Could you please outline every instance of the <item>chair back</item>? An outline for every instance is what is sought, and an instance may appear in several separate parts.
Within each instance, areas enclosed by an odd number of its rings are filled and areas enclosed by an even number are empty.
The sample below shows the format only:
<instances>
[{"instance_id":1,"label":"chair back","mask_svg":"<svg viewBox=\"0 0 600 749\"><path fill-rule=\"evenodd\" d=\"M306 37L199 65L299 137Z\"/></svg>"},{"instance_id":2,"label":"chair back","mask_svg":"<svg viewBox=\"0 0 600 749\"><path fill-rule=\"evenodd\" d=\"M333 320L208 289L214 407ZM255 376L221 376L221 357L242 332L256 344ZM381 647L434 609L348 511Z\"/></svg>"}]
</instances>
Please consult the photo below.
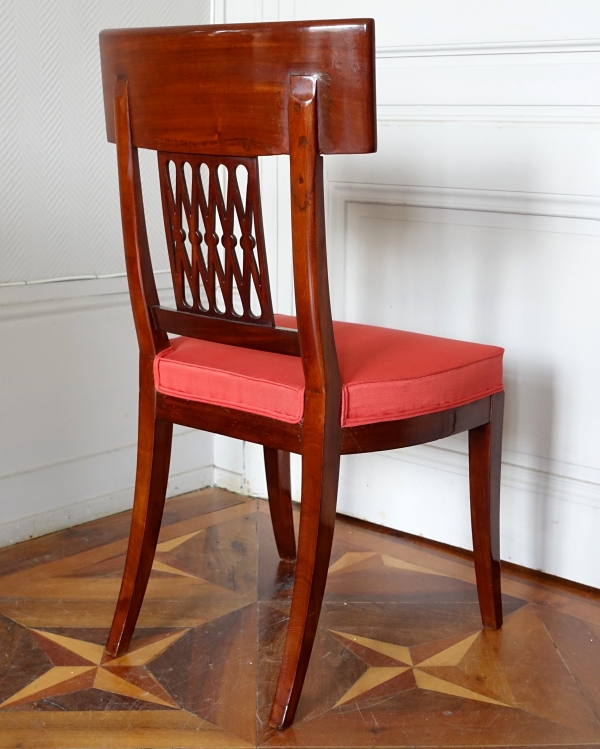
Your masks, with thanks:
<instances>
[{"instance_id":1,"label":"chair back","mask_svg":"<svg viewBox=\"0 0 600 749\"><path fill-rule=\"evenodd\" d=\"M129 82L132 137L134 147L170 152L225 155L243 157L289 153L287 114L290 75L318 75L321 85L319 91L319 149L322 154L371 152L375 150L376 128L374 113L374 23L370 20L300 22L111 30L102 31L100 40L106 123L109 142L116 142L113 100L115 79L122 76Z\"/></svg>"},{"instance_id":2,"label":"chair back","mask_svg":"<svg viewBox=\"0 0 600 749\"><path fill-rule=\"evenodd\" d=\"M168 346L167 332L306 357L323 347L321 332L331 326L325 257L321 154L366 153L376 150L373 20L355 20L109 30L101 32L100 41L107 138L117 144L122 215L128 277L141 353L151 355ZM292 215L295 286L299 332L275 327L262 223L257 157L289 153L292 165ZM137 148L157 150L165 230L177 309L165 309L159 304L148 250ZM297 184L305 198L294 197L294 162ZM294 117L315 123L310 133ZM310 98L311 116L306 120L303 101ZM308 329L311 325L319 329L311 344ZM316 262L305 259L313 247ZM314 163L303 162L307 152Z\"/></svg>"}]
</instances>

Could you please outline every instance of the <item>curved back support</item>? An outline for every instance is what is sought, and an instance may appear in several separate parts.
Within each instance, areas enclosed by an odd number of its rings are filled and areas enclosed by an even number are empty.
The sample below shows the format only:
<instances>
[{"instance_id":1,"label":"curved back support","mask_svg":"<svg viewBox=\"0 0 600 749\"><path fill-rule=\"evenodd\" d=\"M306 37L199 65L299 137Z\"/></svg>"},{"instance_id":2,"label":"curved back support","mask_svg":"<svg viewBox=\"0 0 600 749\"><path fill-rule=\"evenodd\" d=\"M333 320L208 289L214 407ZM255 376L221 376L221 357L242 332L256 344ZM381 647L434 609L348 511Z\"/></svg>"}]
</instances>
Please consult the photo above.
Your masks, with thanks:
<instances>
[{"instance_id":1,"label":"curved back support","mask_svg":"<svg viewBox=\"0 0 600 749\"><path fill-rule=\"evenodd\" d=\"M374 24L371 18L347 21L326 21L138 29L106 30L100 36L106 122L109 141L115 142L113 95L116 76L129 81L132 136L134 147L175 152L246 156L289 153L287 104L289 96L289 83L291 75L317 75L319 79L319 150L321 154L373 152L376 148L376 129L374 99Z\"/></svg>"}]
</instances>

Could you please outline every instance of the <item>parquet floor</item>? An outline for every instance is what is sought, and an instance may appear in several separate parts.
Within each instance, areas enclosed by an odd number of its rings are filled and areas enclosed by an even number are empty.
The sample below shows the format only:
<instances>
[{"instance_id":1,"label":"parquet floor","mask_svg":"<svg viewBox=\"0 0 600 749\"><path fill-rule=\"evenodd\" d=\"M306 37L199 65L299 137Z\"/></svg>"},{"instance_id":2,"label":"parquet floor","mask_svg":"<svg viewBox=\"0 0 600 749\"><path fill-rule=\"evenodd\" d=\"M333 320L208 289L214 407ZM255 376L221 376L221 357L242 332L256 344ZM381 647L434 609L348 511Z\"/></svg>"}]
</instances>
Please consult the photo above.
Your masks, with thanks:
<instances>
[{"instance_id":1,"label":"parquet floor","mask_svg":"<svg viewBox=\"0 0 600 749\"><path fill-rule=\"evenodd\" d=\"M128 529L127 513L0 550L0 747L41 749L231 747L461 747L600 746L600 597L514 573L503 576L505 627L499 633L481 631L472 565L461 557L345 521L338 522L324 609L307 681L294 727L280 734L266 726L285 631L293 568L277 559L266 503L212 489L168 501L155 565L134 643L126 657L108 659L103 650L119 586Z\"/></svg>"}]
</instances>

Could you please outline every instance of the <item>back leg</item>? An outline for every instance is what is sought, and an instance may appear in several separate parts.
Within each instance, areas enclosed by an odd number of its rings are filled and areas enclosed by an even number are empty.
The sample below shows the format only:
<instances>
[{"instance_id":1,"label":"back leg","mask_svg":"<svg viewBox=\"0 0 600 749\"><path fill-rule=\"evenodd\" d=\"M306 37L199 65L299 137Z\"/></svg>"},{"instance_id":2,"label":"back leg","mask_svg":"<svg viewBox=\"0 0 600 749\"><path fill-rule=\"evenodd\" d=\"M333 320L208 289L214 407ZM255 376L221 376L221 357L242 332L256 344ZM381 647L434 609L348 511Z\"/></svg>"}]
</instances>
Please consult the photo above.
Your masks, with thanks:
<instances>
[{"instance_id":1,"label":"back leg","mask_svg":"<svg viewBox=\"0 0 600 749\"><path fill-rule=\"evenodd\" d=\"M490 422L469 431L469 464L471 515L476 578L481 614L484 627L497 630L502 624L502 607L501 592L499 522L501 455L504 401L504 392L491 396Z\"/></svg>"},{"instance_id":2,"label":"back leg","mask_svg":"<svg viewBox=\"0 0 600 749\"><path fill-rule=\"evenodd\" d=\"M264 454L270 512L277 547L280 558L287 561L294 561L296 557L296 549L291 498L290 453L264 446Z\"/></svg>"},{"instance_id":3,"label":"back leg","mask_svg":"<svg viewBox=\"0 0 600 749\"><path fill-rule=\"evenodd\" d=\"M173 423L155 419L153 387L151 393L140 392L140 404L136 480L133 513L124 572L118 600L106 648L109 654L116 656L127 651L136 625L153 563L162 517L166 493L172 440Z\"/></svg>"}]
</instances>

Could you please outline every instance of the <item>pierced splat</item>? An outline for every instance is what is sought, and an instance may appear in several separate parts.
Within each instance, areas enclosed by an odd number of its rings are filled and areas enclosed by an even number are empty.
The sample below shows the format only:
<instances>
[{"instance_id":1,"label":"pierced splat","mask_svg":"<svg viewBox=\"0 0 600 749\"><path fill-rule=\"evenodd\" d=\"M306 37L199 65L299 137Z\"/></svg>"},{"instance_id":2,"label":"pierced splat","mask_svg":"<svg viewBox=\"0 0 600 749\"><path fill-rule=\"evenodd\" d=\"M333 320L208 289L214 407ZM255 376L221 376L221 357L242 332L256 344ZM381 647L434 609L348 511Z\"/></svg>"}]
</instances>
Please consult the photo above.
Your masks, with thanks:
<instances>
[{"instance_id":1,"label":"pierced splat","mask_svg":"<svg viewBox=\"0 0 600 749\"><path fill-rule=\"evenodd\" d=\"M159 152L158 157L165 228L177 310L204 316L273 327L274 321L267 267L260 200L257 159L184 154Z\"/></svg>"}]
</instances>

